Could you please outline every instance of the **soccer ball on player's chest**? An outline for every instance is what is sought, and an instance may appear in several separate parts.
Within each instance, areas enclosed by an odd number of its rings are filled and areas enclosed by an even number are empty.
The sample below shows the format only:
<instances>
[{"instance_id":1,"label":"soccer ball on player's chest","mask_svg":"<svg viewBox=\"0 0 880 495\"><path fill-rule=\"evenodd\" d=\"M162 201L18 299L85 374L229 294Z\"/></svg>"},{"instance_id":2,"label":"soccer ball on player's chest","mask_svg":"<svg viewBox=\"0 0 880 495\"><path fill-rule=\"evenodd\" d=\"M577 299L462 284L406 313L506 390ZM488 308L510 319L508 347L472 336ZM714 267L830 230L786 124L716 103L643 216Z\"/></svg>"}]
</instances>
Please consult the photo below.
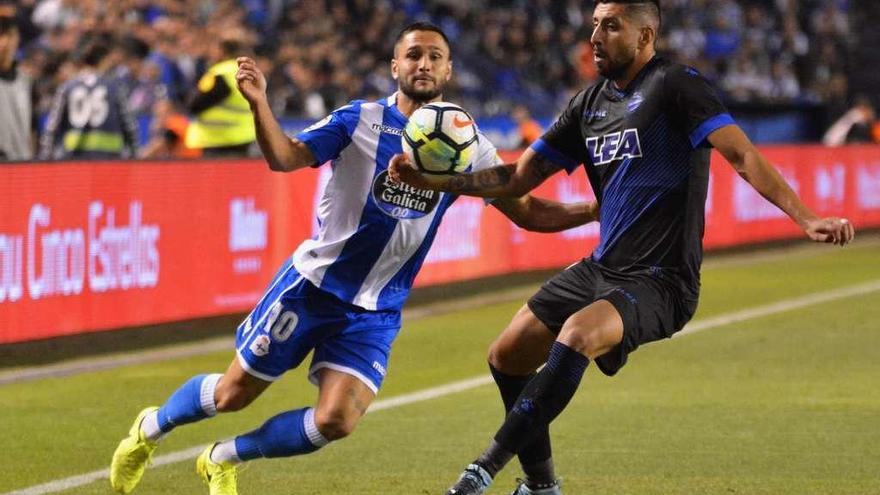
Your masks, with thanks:
<instances>
[{"instance_id":1,"label":"soccer ball on player's chest","mask_svg":"<svg viewBox=\"0 0 880 495\"><path fill-rule=\"evenodd\" d=\"M471 164L478 146L478 137L472 117L457 105L445 102L434 102L417 109L410 117L404 130L402 141L403 150L410 158L420 172L428 178L436 178L465 171Z\"/></svg>"}]
</instances>

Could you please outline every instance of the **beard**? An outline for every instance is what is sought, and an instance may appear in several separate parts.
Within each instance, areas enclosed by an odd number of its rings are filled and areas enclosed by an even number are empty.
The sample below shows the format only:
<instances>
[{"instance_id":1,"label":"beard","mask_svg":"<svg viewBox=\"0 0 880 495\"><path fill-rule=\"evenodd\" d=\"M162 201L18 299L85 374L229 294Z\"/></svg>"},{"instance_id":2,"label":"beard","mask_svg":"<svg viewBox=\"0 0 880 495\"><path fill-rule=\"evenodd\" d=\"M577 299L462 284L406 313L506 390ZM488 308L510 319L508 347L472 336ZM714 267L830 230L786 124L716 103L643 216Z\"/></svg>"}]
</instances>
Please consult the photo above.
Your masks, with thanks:
<instances>
[{"instance_id":1,"label":"beard","mask_svg":"<svg viewBox=\"0 0 880 495\"><path fill-rule=\"evenodd\" d=\"M621 78L632 65L635 59L635 54L625 55L617 59L607 58L603 58L602 63L596 62L596 64L599 74L605 78L611 80L616 80ZM607 53L604 57L608 57Z\"/></svg>"},{"instance_id":2,"label":"beard","mask_svg":"<svg viewBox=\"0 0 880 495\"><path fill-rule=\"evenodd\" d=\"M444 83L435 78L433 87L429 89L420 89L416 87L416 80L400 80L399 85L399 89L402 93L415 102L424 103L429 102L437 98L443 93Z\"/></svg>"}]
</instances>

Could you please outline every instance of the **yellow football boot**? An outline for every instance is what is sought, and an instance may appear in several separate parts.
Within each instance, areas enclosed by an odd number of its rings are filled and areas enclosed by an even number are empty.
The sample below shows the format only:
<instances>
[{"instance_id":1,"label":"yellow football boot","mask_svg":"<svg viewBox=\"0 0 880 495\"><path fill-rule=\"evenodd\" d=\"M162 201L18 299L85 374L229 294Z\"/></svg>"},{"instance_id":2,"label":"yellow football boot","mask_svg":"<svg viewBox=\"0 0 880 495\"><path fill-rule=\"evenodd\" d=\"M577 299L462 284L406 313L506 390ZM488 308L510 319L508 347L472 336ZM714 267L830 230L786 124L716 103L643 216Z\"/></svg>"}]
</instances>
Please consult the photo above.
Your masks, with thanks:
<instances>
[{"instance_id":1,"label":"yellow football boot","mask_svg":"<svg viewBox=\"0 0 880 495\"><path fill-rule=\"evenodd\" d=\"M148 413L158 410L158 407L149 407L140 412L129 431L129 436L121 441L113 454L110 471L110 482L114 491L121 494L130 494L141 480L146 467L150 464L152 455L158 445L145 439L140 428L141 422Z\"/></svg>"},{"instance_id":2,"label":"yellow football boot","mask_svg":"<svg viewBox=\"0 0 880 495\"><path fill-rule=\"evenodd\" d=\"M236 466L227 462L216 463L209 458L214 445L207 447L197 459L196 470L202 479L209 486L209 490L210 495L237 495Z\"/></svg>"}]
</instances>

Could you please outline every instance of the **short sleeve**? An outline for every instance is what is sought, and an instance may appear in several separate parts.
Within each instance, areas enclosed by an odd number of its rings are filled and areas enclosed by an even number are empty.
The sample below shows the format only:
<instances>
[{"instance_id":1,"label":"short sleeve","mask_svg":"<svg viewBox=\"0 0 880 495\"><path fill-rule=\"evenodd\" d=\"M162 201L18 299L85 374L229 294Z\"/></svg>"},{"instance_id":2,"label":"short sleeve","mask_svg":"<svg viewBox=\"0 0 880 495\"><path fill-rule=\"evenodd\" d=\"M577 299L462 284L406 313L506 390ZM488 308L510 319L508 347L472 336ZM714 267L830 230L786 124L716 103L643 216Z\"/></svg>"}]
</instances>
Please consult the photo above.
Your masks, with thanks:
<instances>
[{"instance_id":1,"label":"short sleeve","mask_svg":"<svg viewBox=\"0 0 880 495\"><path fill-rule=\"evenodd\" d=\"M328 116L305 129L296 136L297 139L307 145L312 152L316 159L316 165L320 165L330 160L338 158L343 149L349 145L360 116L361 102L355 101L334 111Z\"/></svg>"},{"instance_id":2,"label":"short sleeve","mask_svg":"<svg viewBox=\"0 0 880 495\"><path fill-rule=\"evenodd\" d=\"M474 172L487 169L505 163L499 155L495 146L488 138L485 134L478 130L478 146L477 153L470 168L470 172ZM496 198L483 198L484 205L491 204Z\"/></svg>"},{"instance_id":3,"label":"short sleeve","mask_svg":"<svg viewBox=\"0 0 880 495\"><path fill-rule=\"evenodd\" d=\"M697 148L707 146L706 139L711 133L720 128L735 123L728 111L721 101L712 85L695 69L681 65L673 65L666 74L665 87L667 100L671 106L668 110L670 114L678 117L693 148Z\"/></svg>"},{"instance_id":4,"label":"short sleeve","mask_svg":"<svg viewBox=\"0 0 880 495\"><path fill-rule=\"evenodd\" d=\"M571 173L581 164L586 162L586 155L580 126L581 122L580 117L586 92L580 92L570 101L568 106L547 132L530 146L534 151L553 163Z\"/></svg>"},{"instance_id":5,"label":"short sleeve","mask_svg":"<svg viewBox=\"0 0 880 495\"><path fill-rule=\"evenodd\" d=\"M471 167L471 172L487 169L497 165L503 164L503 161L499 155L495 146L488 138L485 134L478 130L478 148Z\"/></svg>"}]
</instances>

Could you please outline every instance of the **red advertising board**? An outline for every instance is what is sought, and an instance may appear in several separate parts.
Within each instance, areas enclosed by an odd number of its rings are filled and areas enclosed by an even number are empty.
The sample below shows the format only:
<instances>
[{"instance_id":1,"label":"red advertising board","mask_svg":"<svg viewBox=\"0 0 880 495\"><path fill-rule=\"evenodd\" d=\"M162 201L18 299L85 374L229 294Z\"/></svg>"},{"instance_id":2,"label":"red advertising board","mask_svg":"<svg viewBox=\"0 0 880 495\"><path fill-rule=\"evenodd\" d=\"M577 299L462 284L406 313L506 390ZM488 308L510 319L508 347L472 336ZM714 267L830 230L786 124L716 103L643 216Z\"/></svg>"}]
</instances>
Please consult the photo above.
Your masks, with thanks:
<instances>
[{"instance_id":1,"label":"red advertising board","mask_svg":"<svg viewBox=\"0 0 880 495\"><path fill-rule=\"evenodd\" d=\"M0 167L0 344L244 311L256 301L277 266L303 239L312 236L315 204L330 167L287 174L271 173L261 160L246 161L19 164ZM524 232L479 199L461 198L450 208L416 285L434 284L523 270L564 266L588 254L598 241L597 223L553 235ZM813 147L771 147L763 150L807 203L822 214L845 214L859 228L880 226L880 148L867 146L836 149ZM710 248L801 236L799 229L752 190L716 155L713 159L705 244ZM541 186L534 194L567 202L591 199L593 195L582 169L569 177L557 176Z\"/></svg>"}]
</instances>

